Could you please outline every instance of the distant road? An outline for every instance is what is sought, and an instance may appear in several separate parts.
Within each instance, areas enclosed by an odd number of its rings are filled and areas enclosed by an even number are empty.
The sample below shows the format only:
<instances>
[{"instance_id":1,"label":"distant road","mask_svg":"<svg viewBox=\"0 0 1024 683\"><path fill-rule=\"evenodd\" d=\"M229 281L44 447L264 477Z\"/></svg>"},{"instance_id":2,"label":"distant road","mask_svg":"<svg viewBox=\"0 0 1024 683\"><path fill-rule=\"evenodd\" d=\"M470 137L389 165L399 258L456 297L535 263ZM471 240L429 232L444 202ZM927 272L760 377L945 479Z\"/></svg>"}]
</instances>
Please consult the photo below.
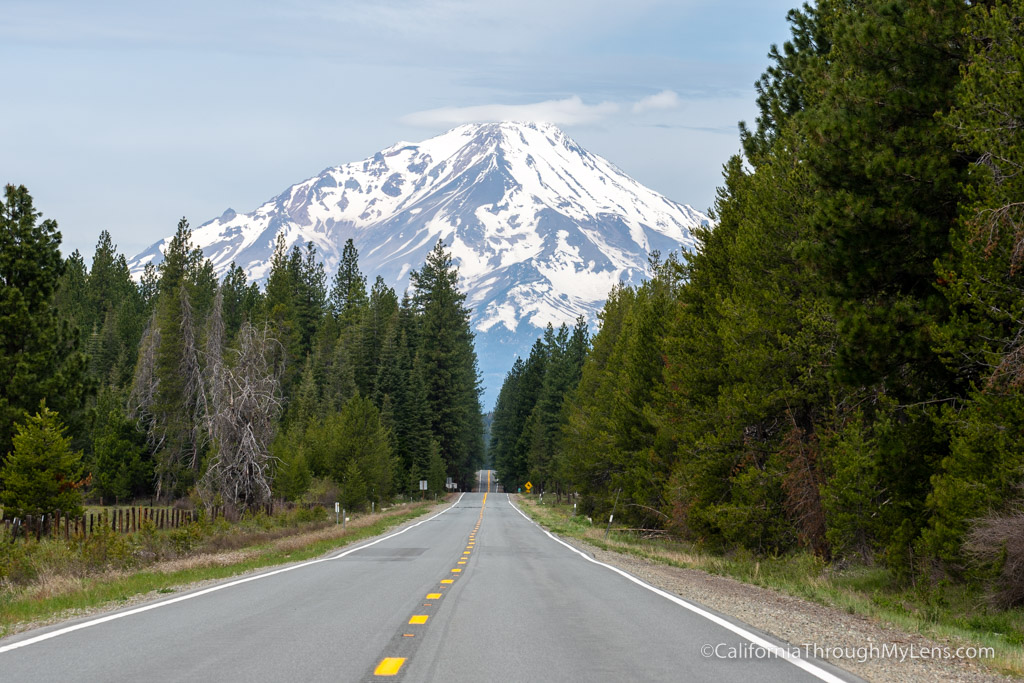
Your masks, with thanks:
<instances>
[{"instance_id":1,"label":"distant road","mask_svg":"<svg viewBox=\"0 0 1024 683\"><path fill-rule=\"evenodd\" d=\"M19 634L0 641L0 681L587 681L738 681L742 683L857 680L825 663L759 657L756 642L771 648L783 644L753 629L692 606L595 561L555 539L525 517L504 494L494 492L493 472L480 473L480 493L464 493L452 508L381 538L319 559L235 580L119 612ZM722 655L747 653L742 659L703 656L710 646Z\"/></svg>"}]
</instances>

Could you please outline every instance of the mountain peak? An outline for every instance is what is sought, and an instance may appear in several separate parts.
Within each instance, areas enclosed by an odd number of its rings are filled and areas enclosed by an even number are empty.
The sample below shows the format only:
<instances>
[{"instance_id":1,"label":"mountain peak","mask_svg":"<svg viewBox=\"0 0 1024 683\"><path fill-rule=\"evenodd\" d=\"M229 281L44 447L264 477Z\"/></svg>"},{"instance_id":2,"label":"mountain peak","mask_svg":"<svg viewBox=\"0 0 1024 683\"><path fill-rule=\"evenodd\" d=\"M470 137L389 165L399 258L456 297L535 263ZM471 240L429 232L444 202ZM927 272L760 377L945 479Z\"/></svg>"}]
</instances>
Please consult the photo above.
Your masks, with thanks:
<instances>
[{"instance_id":1,"label":"mountain peak","mask_svg":"<svg viewBox=\"0 0 1024 683\"><path fill-rule=\"evenodd\" d=\"M709 219L688 205L676 203L641 185L605 159L584 149L553 124L504 121L462 125L420 143L399 143L357 162L334 167L291 187L246 215L231 211L196 228L193 239L222 275L233 261L243 268L252 281L265 280L277 235L283 234L288 245L314 243L330 275L336 269L345 240L352 237L360 255L360 266L371 280L378 275L401 292L438 238L451 249L472 314L486 384L495 391L515 355L524 354L545 324L571 323L581 313L593 321L612 286L622 281L634 284L649 276L648 253L693 248L692 229ZM129 267L139 275L147 262L160 261L167 239L132 259Z\"/></svg>"}]
</instances>

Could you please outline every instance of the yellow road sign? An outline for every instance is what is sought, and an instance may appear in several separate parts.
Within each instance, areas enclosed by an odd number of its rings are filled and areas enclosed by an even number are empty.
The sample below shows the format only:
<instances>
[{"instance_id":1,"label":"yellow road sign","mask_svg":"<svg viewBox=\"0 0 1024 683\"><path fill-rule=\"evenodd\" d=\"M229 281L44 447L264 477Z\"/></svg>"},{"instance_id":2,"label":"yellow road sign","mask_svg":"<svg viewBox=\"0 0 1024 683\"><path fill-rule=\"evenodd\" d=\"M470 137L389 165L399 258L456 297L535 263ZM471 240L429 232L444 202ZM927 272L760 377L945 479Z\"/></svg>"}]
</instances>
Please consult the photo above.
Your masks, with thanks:
<instances>
[{"instance_id":1,"label":"yellow road sign","mask_svg":"<svg viewBox=\"0 0 1024 683\"><path fill-rule=\"evenodd\" d=\"M524 485L525 490L529 493L532 489L532 483L528 481Z\"/></svg>"}]
</instances>

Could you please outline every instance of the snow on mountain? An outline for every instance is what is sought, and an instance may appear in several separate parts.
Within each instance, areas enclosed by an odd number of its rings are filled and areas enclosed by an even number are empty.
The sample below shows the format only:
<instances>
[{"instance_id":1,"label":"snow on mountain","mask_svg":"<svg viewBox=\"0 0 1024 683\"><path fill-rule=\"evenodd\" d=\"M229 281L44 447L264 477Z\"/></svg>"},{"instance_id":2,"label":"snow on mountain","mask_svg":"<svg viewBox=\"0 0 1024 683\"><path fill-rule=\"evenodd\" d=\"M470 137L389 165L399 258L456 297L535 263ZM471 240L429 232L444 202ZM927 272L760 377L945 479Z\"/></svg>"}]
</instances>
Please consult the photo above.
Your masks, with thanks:
<instances>
[{"instance_id":1,"label":"snow on mountain","mask_svg":"<svg viewBox=\"0 0 1024 683\"><path fill-rule=\"evenodd\" d=\"M693 248L692 228L708 222L708 217L687 205L676 203L641 185L606 160L585 150L551 124L502 122L464 125L421 143L399 143L364 160L327 169L243 215L230 210L193 230L193 239L221 274L234 262L243 267L252 281L264 282L277 234L283 232L288 245L314 242L330 276L336 268L345 240L351 237L359 252L360 266L371 282L379 274L400 292L408 286L410 271L419 268L436 241L441 238L452 251L470 305L486 392L485 408L489 409L516 355L524 355L545 324L571 323L581 313L593 322L612 286L621 281L636 284L648 276L648 254L655 249L664 253ZM130 260L136 277L148 262L160 262L168 237Z\"/></svg>"}]
</instances>

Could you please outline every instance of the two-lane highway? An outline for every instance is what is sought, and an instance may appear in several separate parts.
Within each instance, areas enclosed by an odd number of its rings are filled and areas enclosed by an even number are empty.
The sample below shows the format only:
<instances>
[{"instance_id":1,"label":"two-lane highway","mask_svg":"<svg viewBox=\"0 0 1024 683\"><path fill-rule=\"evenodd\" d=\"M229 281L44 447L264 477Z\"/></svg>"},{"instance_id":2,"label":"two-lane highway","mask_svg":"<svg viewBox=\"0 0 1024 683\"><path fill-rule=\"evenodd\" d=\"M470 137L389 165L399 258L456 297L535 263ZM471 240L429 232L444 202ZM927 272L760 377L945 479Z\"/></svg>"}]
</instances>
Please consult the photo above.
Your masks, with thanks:
<instances>
[{"instance_id":1,"label":"two-lane highway","mask_svg":"<svg viewBox=\"0 0 1024 683\"><path fill-rule=\"evenodd\" d=\"M372 541L317 560L270 571L108 615L24 633L0 641L0 681L124 681L128 680L323 681L393 680L416 681L776 681L853 680L849 675L821 663L772 657L717 658L705 656L708 643L723 652L752 652L756 642L770 648L780 645L760 633L679 600L585 556L546 533L519 511L505 493L495 493L487 471L481 473L481 493L466 493L443 512Z\"/></svg>"}]
</instances>

